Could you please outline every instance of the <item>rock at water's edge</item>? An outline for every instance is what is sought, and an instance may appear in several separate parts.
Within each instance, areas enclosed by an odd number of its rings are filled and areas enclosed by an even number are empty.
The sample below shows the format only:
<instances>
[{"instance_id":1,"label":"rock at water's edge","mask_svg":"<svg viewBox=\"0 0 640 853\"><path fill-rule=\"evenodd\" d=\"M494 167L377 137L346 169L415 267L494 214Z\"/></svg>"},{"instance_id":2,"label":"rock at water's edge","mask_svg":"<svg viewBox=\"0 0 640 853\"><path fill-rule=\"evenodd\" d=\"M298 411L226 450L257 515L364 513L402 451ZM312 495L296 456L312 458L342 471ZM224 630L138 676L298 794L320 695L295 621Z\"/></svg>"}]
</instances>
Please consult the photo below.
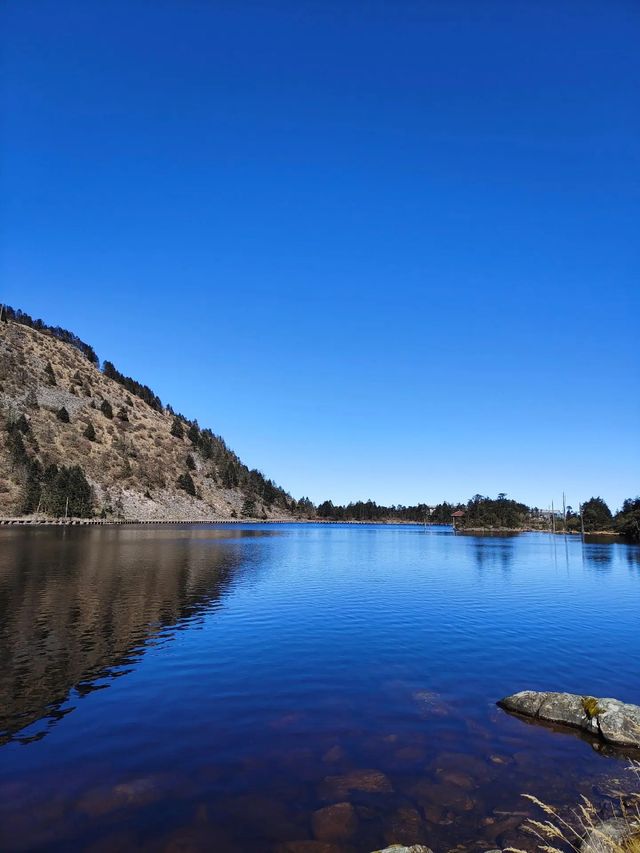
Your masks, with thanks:
<instances>
[{"instance_id":1,"label":"rock at water's edge","mask_svg":"<svg viewBox=\"0 0 640 853\"><path fill-rule=\"evenodd\" d=\"M574 727L600 738L611 745L640 748L640 706L621 702L616 699L587 697L568 693L522 691L500 700L497 704L505 710L536 719Z\"/></svg>"},{"instance_id":2,"label":"rock at water's edge","mask_svg":"<svg viewBox=\"0 0 640 853\"><path fill-rule=\"evenodd\" d=\"M406 846L394 844L381 850L373 851L373 853L434 853L431 849L426 846L419 844L413 845L408 847Z\"/></svg>"},{"instance_id":3,"label":"rock at water's edge","mask_svg":"<svg viewBox=\"0 0 640 853\"><path fill-rule=\"evenodd\" d=\"M624 818L613 818L604 822L589 832L580 845L581 853L616 853L634 833L634 828ZM636 832L639 827L635 827Z\"/></svg>"}]
</instances>

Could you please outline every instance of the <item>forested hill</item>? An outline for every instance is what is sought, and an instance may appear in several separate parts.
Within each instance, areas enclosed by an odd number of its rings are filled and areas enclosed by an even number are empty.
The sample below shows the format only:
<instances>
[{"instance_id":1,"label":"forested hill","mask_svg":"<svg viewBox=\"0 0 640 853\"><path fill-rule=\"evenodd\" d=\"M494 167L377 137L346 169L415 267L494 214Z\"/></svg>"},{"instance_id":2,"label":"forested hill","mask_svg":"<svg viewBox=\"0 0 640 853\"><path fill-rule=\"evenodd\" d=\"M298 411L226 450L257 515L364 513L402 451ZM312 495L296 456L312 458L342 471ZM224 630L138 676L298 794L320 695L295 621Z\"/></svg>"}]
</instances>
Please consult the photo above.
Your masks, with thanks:
<instances>
[{"instance_id":1,"label":"forested hill","mask_svg":"<svg viewBox=\"0 0 640 853\"><path fill-rule=\"evenodd\" d=\"M5 306L0 315L0 516L37 513L49 516L99 516L143 519L256 518L290 517L297 502L257 470L250 470L217 434L171 409L149 387L119 372L111 362L105 361L102 367L93 348L68 330L50 326L19 311Z\"/></svg>"}]
</instances>

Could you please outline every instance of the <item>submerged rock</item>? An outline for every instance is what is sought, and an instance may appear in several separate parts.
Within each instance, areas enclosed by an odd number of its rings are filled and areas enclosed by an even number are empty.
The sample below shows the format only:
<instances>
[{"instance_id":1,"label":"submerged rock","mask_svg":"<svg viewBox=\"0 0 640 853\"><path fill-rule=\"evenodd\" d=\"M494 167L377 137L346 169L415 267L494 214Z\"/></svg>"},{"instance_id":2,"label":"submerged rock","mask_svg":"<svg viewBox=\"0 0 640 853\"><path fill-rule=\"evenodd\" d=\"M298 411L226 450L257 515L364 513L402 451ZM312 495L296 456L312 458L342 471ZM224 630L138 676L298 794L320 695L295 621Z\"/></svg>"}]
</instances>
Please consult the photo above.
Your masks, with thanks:
<instances>
[{"instance_id":1,"label":"submerged rock","mask_svg":"<svg viewBox=\"0 0 640 853\"><path fill-rule=\"evenodd\" d=\"M275 849L276 853L344 853L344 848L340 845L318 840L299 840L301 841L286 842L276 845Z\"/></svg>"},{"instance_id":2,"label":"submerged rock","mask_svg":"<svg viewBox=\"0 0 640 853\"><path fill-rule=\"evenodd\" d=\"M320 787L321 799L346 800L351 792L384 793L392 793L393 789L388 777L380 771L372 769L355 770L343 775L331 776L326 777Z\"/></svg>"},{"instance_id":3,"label":"submerged rock","mask_svg":"<svg viewBox=\"0 0 640 853\"><path fill-rule=\"evenodd\" d=\"M373 853L433 853L429 847L421 844L417 844L409 846L395 844L381 850L373 851Z\"/></svg>"},{"instance_id":4,"label":"submerged rock","mask_svg":"<svg viewBox=\"0 0 640 853\"><path fill-rule=\"evenodd\" d=\"M497 704L505 710L536 719L577 728L587 733L600 738L611 745L640 748L640 706L621 702L610 698L598 698L566 693L523 691L500 700Z\"/></svg>"},{"instance_id":5,"label":"submerged rock","mask_svg":"<svg viewBox=\"0 0 640 853\"><path fill-rule=\"evenodd\" d=\"M348 802L342 802L325 807L313 813L311 821L314 836L317 840L326 841L339 841L347 839L354 835L358 826L358 820L356 812L352 804Z\"/></svg>"},{"instance_id":6,"label":"submerged rock","mask_svg":"<svg viewBox=\"0 0 640 853\"><path fill-rule=\"evenodd\" d=\"M399 845L406 844L410 845L416 842L423 842L427 840L427 829L419 812L413 808L406 806L399 809L391 815L386 824L384 836L388 843Z\"/></svg>"},{"instance_id":7,"label":"submerged rock","mask_svg":"<svg viewBox=\"0 0 640 853\"><path fill-rule=\"evenodd\" d=\"M420 714L423 718L444 717L450 715L451 709L437 692L426 690L421 690L412 692L412 698L418 709Z\"/></svg>"}]
</instances>

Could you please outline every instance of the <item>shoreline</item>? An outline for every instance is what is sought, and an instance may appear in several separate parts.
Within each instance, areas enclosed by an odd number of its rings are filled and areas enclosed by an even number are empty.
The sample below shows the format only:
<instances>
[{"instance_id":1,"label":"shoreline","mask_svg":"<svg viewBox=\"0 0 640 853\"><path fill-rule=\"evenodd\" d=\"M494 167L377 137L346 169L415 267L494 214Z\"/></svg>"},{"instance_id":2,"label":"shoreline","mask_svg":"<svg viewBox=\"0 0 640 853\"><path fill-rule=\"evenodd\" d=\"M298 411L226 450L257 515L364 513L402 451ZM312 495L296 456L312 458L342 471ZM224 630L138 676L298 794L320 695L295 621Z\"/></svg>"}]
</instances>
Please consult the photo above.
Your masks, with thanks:
<instances>
[{"instance_id":1,"label":"shoreline","mask_svg":"<svg viewBox=\"0 0 640 853\"><path fill-rule=\"evenodd\" d=\"M0 527L21 526L37 527L42 526L123 526L182 525L259 524L263 525L276 524L311 524L361 526L367 525L386 526L439 527L451 528L451 525L438 523L397 520L340 520L316 518L270 518L266 519L252 518L160 519L51 518L27 516L0 517ZM467 528L455 529L456 535L518 535L524 533L540 533L556 536L582 537L580 531L553 531L529 527L520 528ZM583 534L588 537L595 536L617 539L623 538L621 533L614 531L590 531Z\"/></svg>"}]
</instances>

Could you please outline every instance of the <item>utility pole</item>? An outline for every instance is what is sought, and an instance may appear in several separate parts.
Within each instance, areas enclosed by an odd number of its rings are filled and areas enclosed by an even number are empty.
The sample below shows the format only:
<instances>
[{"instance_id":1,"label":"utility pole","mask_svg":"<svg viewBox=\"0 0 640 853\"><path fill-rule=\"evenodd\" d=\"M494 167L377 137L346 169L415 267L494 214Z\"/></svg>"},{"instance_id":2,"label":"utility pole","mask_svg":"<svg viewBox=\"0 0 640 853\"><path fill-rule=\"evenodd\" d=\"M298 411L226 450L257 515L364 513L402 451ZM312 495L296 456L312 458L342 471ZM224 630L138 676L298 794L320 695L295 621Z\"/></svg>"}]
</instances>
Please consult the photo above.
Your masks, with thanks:
<instances>
[{"instance_id":1,"label":"utility pole","mask_svg":"<svg viewBox=\"0 0 640 853\"><path fill-rule=\"evenodd\" d=\"M563 531L566 536L567 529L566 522L567 519L566 514L566 505L565 494L563 491Z\"/></svg>"},{"instance_id":2,"label":"utility pole","mask_svg":"<svg viewBox=\"0 0 640 853\"><path fill-rule=\"evenodd\" d=\"M68 507L69 501L68 494L66 498L65 511L65 521L67 520L68 514Z\"/></svg>"},{"instance_id":3,"label":"utility pole","mask_svg":"<svg viewBox=\"0 0 640 853\"><path fill-rule=\"evenodd\" d=\"M584 539L584 522L582 508L582 503L580 503L579 508L580 515L581 531L581 535L583 541Z\"/></svg>"},{"instance_id":4,"label":"utility pole","mask_svg":"<svg viewBox=\"0 0 640 853\"><path fill-rule=\"evenodd\" d=\"M554 535L556 531L555 526L555 518L554 503L552 500L551 509L551 516L552 532Z\"/></svg>"}]
</instances>

